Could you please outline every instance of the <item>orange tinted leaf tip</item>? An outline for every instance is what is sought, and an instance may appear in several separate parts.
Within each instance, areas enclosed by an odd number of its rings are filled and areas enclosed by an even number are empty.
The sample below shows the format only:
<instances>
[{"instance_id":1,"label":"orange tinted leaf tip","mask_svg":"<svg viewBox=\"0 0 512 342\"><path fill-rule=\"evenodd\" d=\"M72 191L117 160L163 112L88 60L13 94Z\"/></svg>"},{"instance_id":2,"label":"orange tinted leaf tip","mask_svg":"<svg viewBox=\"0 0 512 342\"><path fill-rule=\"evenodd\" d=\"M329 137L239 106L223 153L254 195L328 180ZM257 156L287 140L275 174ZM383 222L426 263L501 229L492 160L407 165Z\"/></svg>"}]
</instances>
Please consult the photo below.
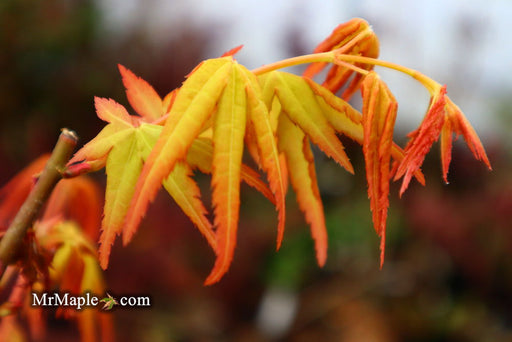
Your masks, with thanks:
<instances>
[{"instance_id":1,"label":"orange tinted leaf tip","mask_svg":"<svg viewBox=\"0 0 512 342\"><path fill-rule=\"evenodd\" d=\"M98 97L94 98L97 116L104 121L111 123L117 122L117 123L129 126L132 126L133 121L131 117L124 107L115 101L111 99L104 98Z\"/></svg>"},{"instance_id":2,"label":"orange tinted leaf tip","mask_svg":"<svg viewBox=\"0 0 512 342\"><path fill-rule=\"evenodd\" d=\"M160 97L151 85L141 78L137 76L131 71L120 64L117 65L121 74L123 83L126 89L126 94L129 102L133 109L143 118L150 122L154 121L164 114L161 97Z\"/></svg>"},{"instance_id":3,"label":"orange tinted leaf tip","mask_svg":"<svg viewBox=\"0 0 512 342\"><path fill-rule=\"evenodd\" d=\"M244 46L245 45L240 45L238 46L233 48L225 52L221 57L233 56L241 50Z\"/></svg>"},{"instance_id":4,"label":"orange tinted leaf tip","mask_svg":"<svg viewBox=\"0 0 512 342\"><path fill-rule=\"evenodd\" d=\"M453 137L453 133L457 136L462 135L470 150L476 159L482 161L487 166L489 170L492 170L490 163L483 146L478 136L473 128L463 114L457 105L455 105L446 95L446 116L441 135L441 158L443 177L445 183L448 183L447 177L449 166L451 159L451 152Z\"/></svg>"},{"instance_id":5,"label":"orange tinted leaf tip","mask_svg":"<svg viewBox=\"0 0 512 342\"><path fill-rule=\"evenodd\" d=\"M419 128L409 134L411 139L405 149L405 156L398 167L394 178L395 180L403 176L404 178L400 193L401 196L409 184L412 173L418 170L423 162L426 154L430 149L433 143L440 137L441 139L441 155L442 173L445 183L448 183L447 176L450 162L453 137L453 133L463 136L468 146L477 160L483 161L486 166L491 170L491 166L482 144L478 136L461 111L449 98L446 94L446 86L441 86L433 81L429 83L427 88L433 93L429 108Z\"/></svg>"},{"instance_id":6,"label":"orange tinted leaf tip","mask_svg":"<svg viewBox=\"0 0 512 342\"><path fill-rule=\"evenodd\" d=\"M438 139L445 121L446 90L446 86L438 88L431 98L429 108L420 126L414 131L409 134L410 139L405 148L405 156L399 165L394 178L396 180L403 177L403 182L400 191L400 196L404 193L408 186L413 174L420 169L426 155L434 142Z\"/></svg>"}]
</instances>

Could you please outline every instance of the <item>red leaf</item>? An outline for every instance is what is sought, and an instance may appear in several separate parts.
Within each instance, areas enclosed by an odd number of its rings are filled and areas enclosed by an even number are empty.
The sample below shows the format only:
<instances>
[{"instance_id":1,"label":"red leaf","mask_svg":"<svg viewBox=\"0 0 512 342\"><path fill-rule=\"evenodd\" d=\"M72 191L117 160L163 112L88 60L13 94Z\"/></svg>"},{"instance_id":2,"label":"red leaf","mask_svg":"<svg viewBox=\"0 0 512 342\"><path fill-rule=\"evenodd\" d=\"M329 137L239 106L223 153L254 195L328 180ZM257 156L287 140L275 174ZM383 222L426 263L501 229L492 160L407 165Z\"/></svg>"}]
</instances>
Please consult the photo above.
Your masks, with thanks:
<instances>
[{"instance_id":1,"label":"red leaf","mask_svg":"<svg viewBox=\"0 0 512 342\"><path fill-rule=\"evenodd\" d=\"M36 180L36 176L44 169L46 163L49 158L49 154L45 154L34 160L31 164L21 171L6 184L0 191L0 231L7 229L12 220L30 192Z\"/></svg>"},{"instance_id":2,"label":"red leaf","mask_svg":"<svg viewBox=\"0 0 512 342\"><path fill-rule=\"evenodd\" d=\"M483 161L486 166L491 170L491 166L482 144L478 136L473 128L465 117L460 109L446 95L446 116L441 135L441 156L443 176L444 181L447 183L447 175L451 157L451 151L453 135L454 132L457 136L462 134L466 143L476 159Z\"/></svg>"},{"instance_id":3,"label":"red leaf","mask_svg":"<svg viewBox=\"0 0 512 342\"><path fill-rule=\"evenodd\" d=\"M429 108L420 126L414 131L409 134L410 139L405 148L405 156L399 165L394 178L395 180L404 177L400 192L400 197L407 188L411 178L414 173L419 170L422 163L426 155L434 142L438 139L445 121L446 89L446 85L438 89L431 98Z\"/></svg>"}]
</instances>

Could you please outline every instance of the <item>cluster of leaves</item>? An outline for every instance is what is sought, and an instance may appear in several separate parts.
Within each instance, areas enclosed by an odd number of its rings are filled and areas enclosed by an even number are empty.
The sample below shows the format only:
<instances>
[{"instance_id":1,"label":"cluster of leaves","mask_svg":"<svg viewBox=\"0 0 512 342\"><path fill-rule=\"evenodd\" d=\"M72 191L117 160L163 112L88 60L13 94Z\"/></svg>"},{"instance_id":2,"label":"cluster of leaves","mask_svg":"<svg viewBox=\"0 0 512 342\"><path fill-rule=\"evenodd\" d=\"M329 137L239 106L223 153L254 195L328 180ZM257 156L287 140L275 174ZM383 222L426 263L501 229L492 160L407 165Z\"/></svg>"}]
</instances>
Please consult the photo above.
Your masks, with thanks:
<instances>
[{"instance_id":1,"label":"cluster of leaves","mask_svg":"<svg viewBox=\"0 0 512 342\"><path fill-rule=\"evenodd\" d=\"M97 116L108 123L98 135L75 154L62 174L72 179L62 180L55 189L38 221L29 230L16 264L8 267L0 281L0 290L11 290L9 299L0 306L0 336L20 336L18 312L25 311L32 335L36 337L43 335L42 310L35 308L28 309L30 291L58 291L80 294L85 292L106 293L100 267L107 268L111 249L116 236L122 234L125 245L132 239L150 203L162 185L203 235L216 254L215 264L204 284L212 284L220 280L231 264L236 244L240 204L240 184L242 180L260 192L275 205L277 213L277 249L281 245L285 227L285 200L289 182L295 191L298 204L311 228L318 263L321 267L327 259L327 236L322 202L318 188L312 143L351 174L354 170L339 138L343 135L359 143L363 150L370 203L374 227L381 240L381 266L384 259L385 237L390 180L403 179L400 195L405 191L414 176L422 185L425 180L420 168L428 151L440 137L442 172L446 182L454 135L462 135L476 158L491 167L479 138L460 110L446 95L446 87L411 69L377 59L380 43L366 21L354 19L339 26L312 54L284 60L250 71L233 58L239 47L221 57L204 61L191 72L182 86L161 98L149 84L124 67L119 65L128 100L136 114L130 115L125 107L111 99L95 98ZM398 104L385 83L373 69L376 64L408 74L425 86L432 96L423 121L410 135L404 150L392 141ZM0 194L0 222L6 228L34 185L33 175L40 171L47 160L47 155L36 161L4 187ZM104 338L109 339L111 334L111 319L94 310L75 311L60 307L56 314L76 318L84 340L96 340L99 327ZM101 211L96 187L87 178L75 176L106 168L107 182L98 254L94 242L97 238ZM195 170L211 175L213 223L201 198L201 192L193 177ZM305 63L310 63L302 77L279 70L285 67ZM347 103L359 89L362 100L361 112ZM321 85L313 80L327 66L331 67ZM250 156L257 170L241 162L245 152ZM105 307L112 308L116 301L109 296L103 299Z\"/></svg>"},{"instance_id":2,"label":"cluster of leaves","mask_svg":"<svg viewBox=\"0 0 512 342\"><path fill-rule=\"evenodd\" d=\"M98 237L101 212L101 198L98 185L86 176L61 181L57 185L47 203L44 211L25 237L23 250L16 264L8 266L0 280L0 292L10 294L6 301L0 305L0 340L22 341L26 339L23 328L24 324L28 324L31 340L41 340L45 334L45 319L43 307L32 307L32 292L42 293L57 292L81 295L87 292L94 294L104 294L106 287L97 257L95 242ZM35 175L41 172L49 157L45 155L37 159L2 188L0 192L0 220L3 230L7 226L22 204L36 181ZM112 317L97 310L84 310L78 311L69 307L59 307L56 312L56 316L76 321L83 341L97 341L101 335L102 340L110 340L113 335Z\"/></svg>"},{"instance_id":3,"label":"cluster of leaves","mask_svg":"<svg viewBox=\"0 0 512 342\"><path fill-rule=\"evenodd\" d=\"M124 67L119 65L128 100L136 114L129 114L125 107L111 99L95 98L97 116L108 123L99 134L76 153L62 173L67 179L59 183L46 204L45 209L26 235L15 264L8 266L0 280L0 291L11 291L8 300L0 306L0 337L22 336L19 325L20 313L24 311L34 339L44 334L41 308L28 308L30 291L57 291L81 294L88 291L98 294L106 292L100 266L107 269L112 243L122 233L124 245L132 239L150 203L162 185L203 235L216 254L215 264L204 284L212 284L220 280L231 264L236 244L240 204L240 184L242 180L260 192L275 205L277 213L277 249L281 245L285 227L285 200L289 182L295 191L298 204L311 228L318 263L321 267L327 259L327 236L322 202L317 182L312 143L351 174L354 170L339 138L343 135L359 143L363 150L370 203L374 227L381 240L381 266L384 259L385 237L390 180L403 179L400 195L405 191L414 176L422 185L425 180L420 168L428 151L440 137L442 172L446 182L453 137L461 134L475 157L491 168L479 138L460 110L446 95L446 87L411 69L378 59L379 41L367 22L361 19L354 19L339 26L309 55L290 58L251 71L238 63L233 56L240 48L235 48L221 57L203 61L188 76L182 86L161 98L149 84ZM375 65L394 69L409 75L424 85L431 95L430 103L420 126L409 134L409 141L404 149L392 142L398 102L374 69ZM0 232L6 228L26 198L48 158L44 155L4 187L0 193ZM110 339L112 332L110 317L96 310L75 311L60 307L56 314L76 318L84 340ZM195 170L211 175L213 222L201 198L201 192L193 177ZM102 221L97 189L89 179L77 176L104 168L107 172L107 182ZM282 72L281 68L304 63L310 64L302 76ZM362 100L362 111L353 108L348 102L359 89ZM313 80L327 66L331 66L322 84ZM102 299L105 308L111 309L116 302L110 295ZM257 170L242 162L244 153L250 156ZM99 251L95 246L101 224Z\"/></svg>"},{"instance_id":4,"label":"cluster of leaves","mask_svg":"<svg viewBox=\"0 0 512 342\"><path fill-rule=\"evenodd\" d=\"M96 137L75 154L68 168L68 176L106 168L107 185L99 253L101 267L107 268L111 246L117 235L122 234L124 245L131 240L148 208L162 185L204 236L216 254L216 262L205 283L214 284L228 271L235 250L240 204L240 181L244 181L258 190L274 204L278 213L277 234L277 249L281 245L285 224L285 198L289 181L296 193L299 205L311 227L319 265L324 265L327 255L327 238L322 203L319 193L311 144L315 145L351 174L354 170L338 137L343 134L361 144L365 158L368 192L375 230L381 239L381 266L384 259L385 234L390 180L403 179L400 195L404 192L413 176L423 185L425 181L420 169L426 154L440 136L443 177L446 181L453 135L462 135L476 158L490 165L480 140L460 110L446 95L446 87L413 70L377 59L379 51L378 39L365 20L354 19L337 27L329 37L317 47L313 54L291 58L250 71L236 61L233 56L239 49L234 49L221 57L204 61L191 72L181 87L172 91L162 99L150 85L123 66L119 66L128 99L136 114L131 116L124 107L111 99L95 98L97 115L108 124ZM410 75L425 86L432 97L423 121L417 129L409 134L410 139L403 150L392 141L397 108L397 102L385 83L373 69L375 65L391 68ZM211 223L192 174L195 170L211 174L212 200L215 218ZM277 70L285 67L310 62L303 77ZM346 102L360 89L363 102L362 110L358 111ZM255 170L242 163L243 152L249 153L259 170ZM331 66L322 85L312 80L327 65ZM260 169L266 176L266 181L259 178Z\"/></svg>"}]
</instances>

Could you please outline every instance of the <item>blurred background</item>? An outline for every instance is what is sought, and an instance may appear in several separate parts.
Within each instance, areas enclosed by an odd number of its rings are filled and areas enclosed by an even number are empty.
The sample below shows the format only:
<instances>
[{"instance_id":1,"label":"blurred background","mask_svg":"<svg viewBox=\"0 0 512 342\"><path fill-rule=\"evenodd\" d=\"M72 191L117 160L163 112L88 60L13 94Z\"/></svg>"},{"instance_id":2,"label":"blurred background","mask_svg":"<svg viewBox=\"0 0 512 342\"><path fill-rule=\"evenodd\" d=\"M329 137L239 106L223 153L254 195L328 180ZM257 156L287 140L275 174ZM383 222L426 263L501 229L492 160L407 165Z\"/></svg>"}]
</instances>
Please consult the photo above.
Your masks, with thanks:
<instances>
[{"instance_id":1,"label":"blurred background","mask_svg":"<svg viewBox=\"0 0 512 342\"><path fill-rule=\"evenodd\" d=\"M329 233L329 257L324 269L316 267L311 237L292 193L289 198L285 238L281 251L275 253L276 215L270 204L252 189L242 187L242 208L237 251L230 271L219 284L204 288L202 284L214 262L214 255L194 227L165 193L160 194L131 244L125 247L117 240L106 275L110 294L150 294L153 304L150 309L114 310L118 339L124 341L464 341L512 341L512 199L511 156L512 53L509 27L512 5L508 0L467 1L345 0L333 1L261 0L256 2L191 0L1 0L0 5L0 178L2 184L35 157L52 149L61 127L77 130L83 144L95 136L103 126L93 109L93 96L109 97L127 105L116 63L124 65L149 82L162 96L182 83L184 76L203 59L215 57L240 44L246 45L236 58L250 69L290 56L308 53L339 24L357 16L368 20L381 41L381 58L412 67L447 85L450 96L463 110L483 140L494 170L489 173L481 163L475 162L461 139L455 143L448 185L442 183L437 147L427 156L424 167L428 187L412 184L402 199L398 199L398 184L392 187L385 266L379 271L379 241L372 227L361 148L344 140L357 173L352 177L321 154L315 154ZM405 143L404 136L418 124L428 104L428 93L407 77L380 69L399 103L397 142ZM73 324L51 319L50 337L72 340L78 336ZM104 184L102 172L93 176ZM199 175L199 182L207 184L208 179Z\"/></svg>"}]
</instances>

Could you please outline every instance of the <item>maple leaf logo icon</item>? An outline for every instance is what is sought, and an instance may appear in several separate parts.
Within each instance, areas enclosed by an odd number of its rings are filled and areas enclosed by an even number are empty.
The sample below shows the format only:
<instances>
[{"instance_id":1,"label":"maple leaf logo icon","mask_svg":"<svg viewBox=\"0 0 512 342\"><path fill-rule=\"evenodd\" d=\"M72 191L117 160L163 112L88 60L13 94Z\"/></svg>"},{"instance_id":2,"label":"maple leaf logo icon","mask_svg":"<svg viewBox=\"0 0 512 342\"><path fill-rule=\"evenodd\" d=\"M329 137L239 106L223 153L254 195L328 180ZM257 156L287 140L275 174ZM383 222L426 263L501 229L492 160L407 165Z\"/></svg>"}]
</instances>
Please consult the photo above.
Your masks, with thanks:
<instances>
[{"instance_id":1,"label":"maple leaf logo icon","mask_svg":"<svg viewBox=\"0 0 512 342\"><path fill-rule=\"evenodd\" d=\"M104 302L105 303L102 308L102 310L110 310L112 309L114 305L118 305L119 304L116 299L112 297L108 292L106 297L100 300L100 302Z\"/></svg>"}]
</instances>

